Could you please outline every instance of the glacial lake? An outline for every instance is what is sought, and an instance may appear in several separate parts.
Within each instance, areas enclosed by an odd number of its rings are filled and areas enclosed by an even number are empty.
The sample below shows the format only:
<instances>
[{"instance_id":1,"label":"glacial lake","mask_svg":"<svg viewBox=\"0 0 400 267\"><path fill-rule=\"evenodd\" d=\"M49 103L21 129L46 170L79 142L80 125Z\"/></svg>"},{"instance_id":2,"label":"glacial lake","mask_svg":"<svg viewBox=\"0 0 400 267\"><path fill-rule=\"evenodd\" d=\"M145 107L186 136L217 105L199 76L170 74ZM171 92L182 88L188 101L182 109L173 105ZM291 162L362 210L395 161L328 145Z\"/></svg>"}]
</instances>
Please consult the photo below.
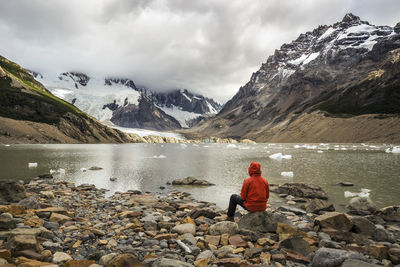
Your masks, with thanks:
<instances>
[{"instance_id":1,"label":"glacial lake","mask_svg":"<svg viewBox=\"0 0 400 267\"><path fill-rule=\"evenodd\" d=\"M384 152L393 145L373 144L251 144L131 144L71 145L0 145L0 179L7 179L28 181L35 176L55 171L54 179L74 182L78 185L87 183L94 184L99 188L108 189L108 196L118 191L137 190L155 192L176 190L188 192L198 199L216 203L221 208L227 207L230 194L239 193L244 178L248 177L247 169L251 161L261 162L263 176L272 184L282 184L286 182L297 182L314 183L320 186L327 192L330 201L334 203L337 210L343 210L350 199L345 197L345 191L360 193L364 188L369 190L370 197L378 207L400 204L400 154ZM188 176L207 180L217 185L209 187L172 186L165 183L176 179L180 179ZM270 203L279 205L281 199L272 193ZM354 183L353 187L342 187L337 184L342 181ZM273 159L269 156L281 152L284 158ZM93 171L87 170L92 166L100 166L102 170ZM37 163L37 168L29 168L29 163ZM291 171L294 177L281 175ZM110 177L116 177L117 181L111 182ZM160 185L166 188L161 190Z\"/></svg>"}]
</instances>

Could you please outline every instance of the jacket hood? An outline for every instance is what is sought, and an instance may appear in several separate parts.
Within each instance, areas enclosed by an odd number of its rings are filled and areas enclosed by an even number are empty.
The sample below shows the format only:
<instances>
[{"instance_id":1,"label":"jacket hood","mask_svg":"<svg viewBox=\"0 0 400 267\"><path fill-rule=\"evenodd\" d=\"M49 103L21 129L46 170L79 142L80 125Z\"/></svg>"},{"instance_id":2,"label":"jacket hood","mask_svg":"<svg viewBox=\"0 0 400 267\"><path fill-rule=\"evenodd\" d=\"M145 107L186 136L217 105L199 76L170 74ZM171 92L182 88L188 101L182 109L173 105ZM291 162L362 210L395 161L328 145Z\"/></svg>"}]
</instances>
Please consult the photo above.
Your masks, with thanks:
<instances>
[{"instance_id":1,"label":"jacket hood","mask_svg":"<svg viewBox=\"0 0 400 267\"><path fill-rule=\"evenodd\" d=\"M250 176L260 176L261 174L261 167L260 163L256 162L251 162L250 166L248 170Z\"/></svg>"}]
</instances>

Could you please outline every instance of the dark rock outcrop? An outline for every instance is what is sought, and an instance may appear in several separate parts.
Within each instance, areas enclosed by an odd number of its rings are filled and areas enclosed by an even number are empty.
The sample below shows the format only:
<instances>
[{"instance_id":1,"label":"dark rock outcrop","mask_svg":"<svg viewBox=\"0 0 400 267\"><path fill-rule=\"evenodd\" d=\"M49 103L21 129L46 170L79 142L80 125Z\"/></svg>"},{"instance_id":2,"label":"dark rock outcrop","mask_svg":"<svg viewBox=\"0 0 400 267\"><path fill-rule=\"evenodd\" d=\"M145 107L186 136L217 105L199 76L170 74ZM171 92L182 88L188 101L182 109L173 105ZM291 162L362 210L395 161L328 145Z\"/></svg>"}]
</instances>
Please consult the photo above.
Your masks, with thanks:
<instances>
[{"instance_id":1,"label":"dark rock outcrop","mask_svg":"<svg viewBox=\"0 0 400 267\"><path fill-rule=\"evenodd\" d=\"M286 183L275 189L275 193L291 195L296 197L309 198L327 199L327 194L323 191L321 187L313 184L297 183Z\"/></svg>"},{"instance_id":2,"label":"dark rock outcrop","mask_svg":"<svg viewBox=\"0 0 400 267\"><path fill-rule=\"evenodd\" d=\"M27 197L24 185L20 183L13 181L0 181L0 203L11 202L18 202L23 199Z\"/></svg>"},{"instance_id":3,"label":"dark rock outcrop","mask_svg":"<svg viewBox=\"0 0 400 267\"><path fill-rule=\"evenodd\" d=\"M215 185L205 180L199 179L192 177L187 177L183 179L177 179L173 181L172 180L172 185L186 185L203 186L210 186Z\"/></svg>"}]
</instances>

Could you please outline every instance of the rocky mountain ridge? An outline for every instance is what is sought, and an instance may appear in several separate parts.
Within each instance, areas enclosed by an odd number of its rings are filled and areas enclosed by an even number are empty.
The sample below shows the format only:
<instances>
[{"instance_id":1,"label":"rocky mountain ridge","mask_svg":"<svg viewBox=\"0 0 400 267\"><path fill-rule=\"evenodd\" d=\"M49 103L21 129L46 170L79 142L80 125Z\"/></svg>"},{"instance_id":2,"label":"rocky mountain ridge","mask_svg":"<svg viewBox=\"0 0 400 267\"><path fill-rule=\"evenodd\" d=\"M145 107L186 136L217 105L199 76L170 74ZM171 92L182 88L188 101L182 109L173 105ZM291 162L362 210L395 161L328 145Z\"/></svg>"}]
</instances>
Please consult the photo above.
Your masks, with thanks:
<instances>
[{"instance_id":1,"label":"rocky mountain ridge","mask_svg":"<svg viewBox=\"0 0 400 267\"><path fill-rule=\"evenodd\" d=\"M345 139L351 142L374 141L400 141L400 130L397 126L395 133L385 127L387 117L399 121L400 105L399 89L400 83L400 23L393 28L388 26L374 26L352 14L346 14L342 21L330 26L321 26L314 30L303 34L289 44L283 44L251 77L250 81L239 89L238 93L228 102L217 116L201 123L190 131L210 135L238 138L248 138L260 141L308 142L313 141L339 142ZM348 119L358 120L358 115L368 116L377 119L372 123L360 125L360 129L355 129L349 124L342 134L329 127L328 122L331 118L339 118L344 121ZM299 119L304 117L313 118L327 122L323 128L315 129L313 137L306 133L312 129L299 123ZM378 127L382 127L377 135L369 136L364 134ZM347 138L345 130L354 132L353 138Z\"/></svg>"},{"instance_id":2,"label":"rocky mountain ridge","mask_svg":"<svg viewBox=\"0 0 400 267\"><path fill-rule=\"evenodd\" d=\"M168 92L154 92L146 88L136 86L133 80L125 78L101 78L91 77L85 73L72 71L60 74L55 80L36 72L32 71L32 75L56 95L69 102L101 121L107 123L112 123L118 126L133 128L140 128L160 130L170 130L190 127L205 118L216 114L223 106L212 99L199 95L191 94L188 90L175 90ZM140 107L147 107L138 113Z\"/></svg>"}]
</instances>

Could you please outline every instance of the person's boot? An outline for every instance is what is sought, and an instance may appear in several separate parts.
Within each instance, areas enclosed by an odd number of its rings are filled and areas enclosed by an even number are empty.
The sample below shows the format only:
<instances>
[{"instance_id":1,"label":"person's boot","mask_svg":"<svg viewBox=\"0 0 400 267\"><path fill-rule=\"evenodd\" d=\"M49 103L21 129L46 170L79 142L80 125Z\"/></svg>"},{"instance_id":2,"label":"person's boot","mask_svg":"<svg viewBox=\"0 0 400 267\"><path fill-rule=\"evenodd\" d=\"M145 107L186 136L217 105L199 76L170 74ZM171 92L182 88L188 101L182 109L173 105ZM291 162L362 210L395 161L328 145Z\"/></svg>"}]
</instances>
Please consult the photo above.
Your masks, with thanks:
<instances>
[{"instance_id":1,"label":"person's boot","mask_svg":"<svg viewBox=\"0 0 400 267\"><path fill-rule=\"evenodd\" d=\"M228 216L226 220L227 221L235 222L233 215L232 217Z\"/></svg>"}]
</instances>

